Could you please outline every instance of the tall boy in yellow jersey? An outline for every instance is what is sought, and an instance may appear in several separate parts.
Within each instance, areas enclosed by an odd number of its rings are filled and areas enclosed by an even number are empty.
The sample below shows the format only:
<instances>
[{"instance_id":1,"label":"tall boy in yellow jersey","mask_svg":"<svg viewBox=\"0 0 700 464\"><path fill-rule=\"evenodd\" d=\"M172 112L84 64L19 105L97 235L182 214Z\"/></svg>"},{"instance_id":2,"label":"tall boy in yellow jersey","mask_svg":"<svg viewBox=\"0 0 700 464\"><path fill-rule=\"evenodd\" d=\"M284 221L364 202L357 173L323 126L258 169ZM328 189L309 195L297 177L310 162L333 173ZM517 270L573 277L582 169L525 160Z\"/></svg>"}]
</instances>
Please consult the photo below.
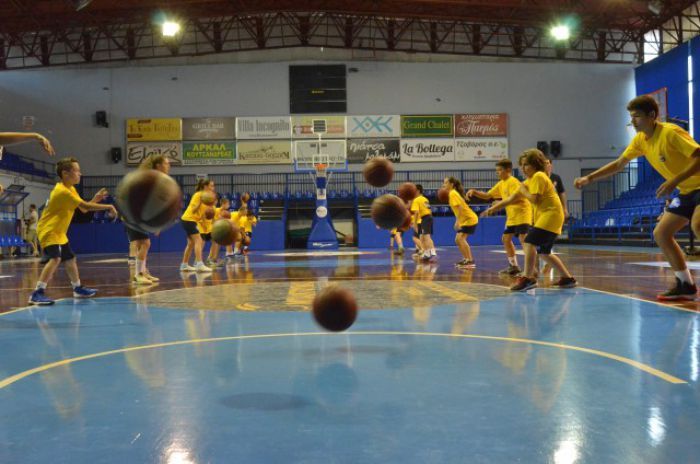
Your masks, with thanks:
<instances>
[{"instance_id":1,"label":"tall boy in yellow jersey","mask_svg":"<svg viewBox=\"0 0 700 464\"><path fill-rule=\"evenodd\" d=\"M421 184L417 184L416 187L419 193L419 195L413 200L412 207L414 204L417 211L417 221L419 238L422 244L423 254L421 258L424 261L429 261L436 258L436 251L431 236L433 232L433 221L432 212L430 208L429 200L423 195L423 188Z\"/></svg>"},{"instance_id":2,"label":"tall boy in yellow jersey","mask_svg":"<svg viewBox=\"0 0 700 464\"><path fill-rule=\"evenodd\" d=\"M502 242L504 246L509 264L508 268L502 270L499 272L513 276L520 274L515 247L513 243L513 236L517 235L522 245L532 222L532 208L530 202L525 198L520 196L513 203L506 206L506 222L502 237ZM467 193L467 199L477 198L488 201L507 199L520 190L521 182L512 175L512 162L506 158L496 162L496 172L500 181L486 193L471 188Z\"/></svg>"},{"instance_id":3,"label":"tall boy in yellow jersey","mask_svg":"<svg viewBox=\"0 0 700 464\"><path fill-rule=\"evenodd\" d=\"M658 105L652 97L644 95L632 99L627 106L633 126L638 132L628 147L619 158L588 175L576 179L574 185L579 189L592 182L609 177L622 170L632 160L644 155L649 162L666 180L657 190L657 198L665 197L672 194L677 187L681 193L672 200L654 231L654 238L672 267L676 278L674 286L666 292L656 295L659 300L694 300L698 291L694 280L687 267L683 253L673 236L690 222L694 234L700 237L700 145L683 129L675 125L657 121L659 110Z\"/></svg>"},{"instance_id":4,"label":"tall boy in yellow jersey","mask_svg":"<svg viewBox=\"0 0 700 464\"><path fill-rule=\"evenodd\" d=\"M456 267L463 268L475 268L476 266L467 238L475 232L478 222L478 218L471 208L467 204L465 200L463 187L460 180L453 177L445 177L442 187L449 192L449 205L454 213L455 219L454 231L456 231L455 242L464 258L455 264Z\"/></svg>"},{"instance_id":5,"label":"tall boy in yellow jersey","mask_svg":"<svg viewBox=\"0 0 700 464\"><path fill-rule=\"evenodd\" d=\"M523 243L523 248L525 255L525 269L524 273L511 288L512 291L525 291L538 285L535 275L538 256L560 273L560 279L553 285L560 288L570 288L575 287L577 283L562 261L555 255L550 254L557 236L561 233L564 222L564 211L559 197L552 182L545 172L547 160L542 152L536 149L528 149L520 156L519 161L522 172L528 179L522 183L519 191L507 198L494 204L481 214L486 216L513 203L520 197L524 197L534 205L534 224L527 234Z\"/></svg>"},{"instance_id":6,"label":"tall boy in yellow jersey","mask_svg":"<svg viewBox=\"0 0 700 464\"><path fill-rule=\"evenodd\" d=\"M84 212L90 211L109 210L116 218L117 212L113 205L99 204L107 195L107 191L101 188L89 203L85 201L78 195L75 186L80 182L81 176L80 166L75 158L63 158L56 164L56 172L60 180L50 194L48 203L37 225L37 235L44 254L42 261L45 265L41 273L35 289L29 299L29 304L44 305L49 305L55 302L45 295L45 290L59 265L63 261L73 288L73 297L78 298L90 298L96 293L95 289L83 287L80 281L76 260L68 242L67 233L76 208Z\"/></svg>"}]
</instances>

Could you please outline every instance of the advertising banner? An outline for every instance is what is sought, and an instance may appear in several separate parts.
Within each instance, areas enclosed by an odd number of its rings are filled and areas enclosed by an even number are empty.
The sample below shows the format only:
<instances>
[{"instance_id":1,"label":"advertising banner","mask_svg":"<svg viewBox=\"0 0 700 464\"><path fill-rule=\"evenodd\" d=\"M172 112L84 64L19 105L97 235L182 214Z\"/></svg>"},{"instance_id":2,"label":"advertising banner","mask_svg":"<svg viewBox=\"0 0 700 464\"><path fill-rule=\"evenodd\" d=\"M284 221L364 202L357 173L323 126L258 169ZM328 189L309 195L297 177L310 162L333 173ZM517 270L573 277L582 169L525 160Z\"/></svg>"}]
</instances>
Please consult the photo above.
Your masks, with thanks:
<instances>
[{"instance_id":1,"label":"advertising banner","mask_svg":"<svg viewBox=\"0 0 700 464\"><path fill-rule=\"evenodd\" d=\"M454 134L454 124L453 115L401 115L401 137L452 137Z\"/></svg>"},{"instance_id":2,"label":"advertising banner","mask_svg":"<svg viewBox=\"0 0 700 464\"><path fill-rule=\"evenodd\" d=\"M373 139L349 139L347 145L347 154L348 162L356 164L364 163L369 160L376 157L383 157L395 162L400 162L400 139Z\"/></svg>"},{"instance_id":3,"label":"advertising banner","mask_svg":"<svg viewBox=\"0 0 700 464\"><path fill-rule=\"evenodd\" d=\"M183 118L183 140L194 140L198 141L205 140L231 140L235 139L235 118L224 118L219 117L215 118Z\"/></svg>"},{"instance_id":4,"label":"advertising banner","mask_svg":"<svg viewBox=\"0 0 700 464\"><path fill-rule=\"evenodd\" d=\"M434 139L407 139L401 140L401 162L433 162L454 161L454 139L449 139L436 138Z\"/></svg>"},{"instance_id":5,"label":"advertising banner","mask_svg":"<svg viewBox=\"0 0 700 464\"><path fill-rule=\"evenodd\" d=\"M354 116L347 116L347 129L349 138L396 138L400 137L401 131L400 122L401 118L397 115L358 115Z\"/></svg>"},{"instance_id":6,"label":"advertising banner","mask_svg":"<svg viewBox=\"0 0 700 464\"><path fill-rule=\"evenodd\" d=\"M128 143L126 150L126 164L129 166L137 166L147 157L151 155L164 155L168 157L172 165L182 165L182 144L179 142L163 142L159 143Z\"/></svg>"},{"instance_id":7,"label":"advertising banner","mask_svg":"<svg viewBox=\"0 0 700 464\"><path fill-rule=\"evenodd\" d=\"M291 119L289 116L281 117L240 117L236 119L237 135L238 139L291 139Z\"/></svg>"},{"instance_id":8,"label":"advertising banner","mask_svg":"<svg viewBox=\"0 0 700 464\"><path fill-rule=\"evenodd\" d=\"M203 142L189 142L183 144L183 152L182 156L184 165L227 165L235 163L235 142Z\"/></svg>"},{"instance_id":9,"label":"advertising banner","mask_svg":"<svg viewBox=\"0 0 700 464\"><path fill-rule=\"evenodd\" d=\"M501 113L499 114L455 114L455 137L508 137L507 113Z\"/></svg>"},{"instance_id":10,"label":"advertising banner","mask_svg":"<svg viewBox=\"0 0 700 464\"><path fill-rule=\"evenodd\" d=\"M319 121L325 121L326 132L321 136L324 138L342 138L346 137L346 116L322 115L310 115L306 116L292 116L292 138L318 138L318 134L314 134L314 121L316 121L316 127L319 127Z\"/></svg>"},{"instance_id":11,"label":"advertising banner","mask_svg":"<svg viewBox=\"0 0 700 464\"><path fill-rule=\"evenodd\" d=\"M239 140L237 143L237 155L236 164L292 164L291 141L271 140L265 140L245 141Z\"/></svg>"},{"instance_id":12,"label":"advertising banner","mask_svg":"<svg viewBox=\"0 0 700 464\"><path fill-rule=\"evenodd\" d=\"M321 154L329 156L329 167L336 167L344 166L346 161L346 140L325 140L317 141L310 140L306 141L294 141L295 156L297 160L297 164L303 167L312 167L313 163L314 155Z\"/></svg>"},{"instance_id":13,"label":"advertising banner","mask_svg":"<svg viewBox=\"0 0 700 464\"><path fill-rule=\"evenodd\" d=\"M509 158L508 145L508 139L504 137L500 138L491 138L482 137L478 138L471 138L455 139L455 161L485 161L492 160L496 161L505 158Z\"/></svg>"},{"instance_id":14,"label":"advertising banner","mask_svg":"<svg viewBox=\"0 0 700 464\"><path fill-rule=\"evenodd\" d=\"M142 141L170 141L182 139L182 120L178 118L134 119L127 119L126 124L127 141L133 141L137 142Z\"/></svg>"}]
</instances>

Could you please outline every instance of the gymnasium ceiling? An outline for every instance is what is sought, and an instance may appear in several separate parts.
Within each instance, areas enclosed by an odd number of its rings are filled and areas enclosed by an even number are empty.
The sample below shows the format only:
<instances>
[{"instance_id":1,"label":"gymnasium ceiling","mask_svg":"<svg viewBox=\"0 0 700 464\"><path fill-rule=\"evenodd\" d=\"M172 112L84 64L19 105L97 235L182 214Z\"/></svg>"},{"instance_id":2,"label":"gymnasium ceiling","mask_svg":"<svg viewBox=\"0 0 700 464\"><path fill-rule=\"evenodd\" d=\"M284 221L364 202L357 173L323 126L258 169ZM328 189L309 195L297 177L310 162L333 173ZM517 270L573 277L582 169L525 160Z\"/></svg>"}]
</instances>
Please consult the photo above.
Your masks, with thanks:
<instances>
[{"instance_id":1,"label":"gymnasium ceiling","mask_svg":"<svg viewBox=\"0 0 700 464\"><path fill-rule=\"evenodd\" d=\"M69 53L82 55L82 61L110 61L154 57L157 39L142 41L145 29L152 24L157 10L179 18L193 29L189 32L202 35L211 48L192 46L196 39L184 39L165 45L170 54L198 55L252 49L309 46L462 54L475 54L546 58L541 49L552 48L553 58L623 62L639 61L641 39L644 33L670 21L696 2L685 0L648 1L644 0L397 0L381 1L355 0L297 1L277 0L93 0L80 10L75 10L81 0L0 0L0 68L4 58L6 67L28 67L35 65L64 64L72 62ZM573 20L577 31L567 48L580 53L566 54L543 42L549 27L563 18ZM235 29L247 31L249 38L237 33L234 41L229 33ZM376 36L362 38L367 27L373 27ZM503 43L510 43L511 51L494 51L493 46L503 48ZM99 51L121 51L123 56L108 52L109 58L100 57ZM8 66L7 61L21 59L22 63ZM285 26L291 31L285 43ZM132 29L132 38L128 39L126 29ZM100 39L114 44L100 45ZM423 35L411 32L424 29ZM142 46L149 47L144 55Z\"/></svg>"}]
</instances>

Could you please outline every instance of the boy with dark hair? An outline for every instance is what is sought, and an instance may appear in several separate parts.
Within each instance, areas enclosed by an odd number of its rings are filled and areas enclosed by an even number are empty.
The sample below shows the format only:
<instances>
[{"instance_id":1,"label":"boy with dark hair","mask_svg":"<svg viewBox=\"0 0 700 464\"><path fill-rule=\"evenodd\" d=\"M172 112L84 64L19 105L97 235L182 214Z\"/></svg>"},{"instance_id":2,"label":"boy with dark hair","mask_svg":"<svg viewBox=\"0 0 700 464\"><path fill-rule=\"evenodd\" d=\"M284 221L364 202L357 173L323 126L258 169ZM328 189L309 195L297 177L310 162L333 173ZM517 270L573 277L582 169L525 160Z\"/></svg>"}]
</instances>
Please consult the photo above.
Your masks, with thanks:
<instances>
[{"instance_id":1,"label":"boy with dark hair","mask_svg":"<svg viewBox=\"0 0 700 464\"><path fill-rule=\"evenodd\" d=\"M658 300L694 300L697 293L697 288L685 261L684 254L673 236L690 222L693 233L698 236L700 231L700 146L682 127L658 121L659 107L655 100L646 94L632 99L627 106L631 118L631 122L637 133L630 144L618 159L585 176L575 179L574 186L580 189L591 183L611 176L621 171L632 160L644 155L657 172L667 180L655 191L657 198L670 196L677 187L681 193L672 200L654 230L654 237L675 273L675 285L667 291L657 295Z\"/></svg>"},{"instance_id":2,"label":"boy with dark hair","mask_svg":"<svg viewBox=\"0 0 700 464\"><path fill-rule=\"evenodd\" d=\"M502 242L504 246L509 264L510 265L499 272L513 276L518 275L521 271L518 265L516 252L512 237L517 236L522 244L532 222L532 208L530 202L524 197L518 197L514 202L506 206L506 226L502 235ZM496 170L499 180L487 193L471 189L467 193L468 200L474 197L487 201L502 200L507 199L520 190L521 182L512 175L512 162L506 158L496 163Z\"/></svg>"},{"instance_id":3,"label":"boy with dark hair","mask_svg":"<svg viewBox=\"0 0 700 464\"><path fill-rule=\"evenodd\" d=\"M76 260L68 242L67 233L76 207L85 212L103 210L108 210L116 216L117 212L113 205L99 204L107 195L107 191L101 188L89 203L85 201L78 195L75 186L80 182L81 174L80 167L76 158L63 158L56 164L56 172L60 180L50 194L49 199L37 226L37 235L44 254L42 260L45 264L36 286L29 299L29 304L44 305L49 305L55 302L45 295L45 290L59 265L63 261L73 288L73 297L78 298L88 298L94 296L97 290L83 287L80 281Z\"/></svg>"}]
</instances>

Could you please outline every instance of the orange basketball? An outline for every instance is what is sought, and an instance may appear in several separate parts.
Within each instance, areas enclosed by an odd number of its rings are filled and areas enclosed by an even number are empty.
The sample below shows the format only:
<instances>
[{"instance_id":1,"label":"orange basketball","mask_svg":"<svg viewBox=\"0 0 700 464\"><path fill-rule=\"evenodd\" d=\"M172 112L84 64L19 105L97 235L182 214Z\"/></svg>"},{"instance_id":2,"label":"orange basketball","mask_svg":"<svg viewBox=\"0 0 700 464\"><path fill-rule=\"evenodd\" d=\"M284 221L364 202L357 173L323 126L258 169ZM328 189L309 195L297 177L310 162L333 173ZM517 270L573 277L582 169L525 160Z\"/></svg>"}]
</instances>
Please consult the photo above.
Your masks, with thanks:
<instances>
[{"instance_id":1,"label":"orange basketball","mask_svg":"<svg viewBox=\"0 0 700 464\"><path fill-rule=\"evenodd\" d=\"M149 233L157 233L174 222L179 215L182 205L182 193L178 184L173 178L159 171L151 169L139 169L126 175L117 186L116 193L116 207L124 222L132 228Z\"/></svg>"},{"instance_id":2,"label":"orange basketball","mask_svg":"<svg viewBox=\"0 0 700 464\"><path fill-rule=\"evenodd\" d=\"M216 202L216 196L217 195L212 192L208 191L204 191L201 195L201 202L207 206L211 206L215 204Z\"/></svg>"},{"instance_id":3,"label":"orange basketball","mask_svg":"<svg viewBox=\"0 0 700 464\"><path fill-rule=\"evenodd\" d=\"M409 211L402 200L397 196L390 194L385 194L375 199L371 206L371 216L375 224L381 228L389 230L395 228L401 227L410 215Z\"/></svg>"},{"instance_id":4,"label":"orange basketball","mask_svg":"<svg viewBox=\"0 0 700 464\"><path fill-rule=\"evenodd\" d=\"M402 184L399 188L397 193L400 198L406 202L410 201L417 197L418 191L415 185L411 182L407 182Z\"/></svg>"},{"instance_id":5,"label":"orange basketball","mask_svg":"<svg viewBox=\"0 0 700 464\"><path fill-rule=\"evenodd\" d=\"M241 195L241 200L242 202L247 204L250 200L250 194L246 192Z\"/></svg>"},{"instance_id":6,"label":"orange basketball","mask_svg":"<svg viewBox=\"0 0 700 464\"><path fill-rule=\"evenodd\" d=\"M212 220L215 216L215 210L213 207L209 206L205 208L204 213L204 218L208 220Z\"/></svg>"},{"instance_id":7,"label":"orange basketball","mask_svg":"<svg viewBox=\"0 0 700 464\"><path fill-rule=\"evenodd\" d=\"M449 192L448 190L444 188L440 188L437 192L437 197L439 202L445 204L449 203Z\"/></svg>"},{"instance_id":8,"label":"orange basketball","mask_svg":"<svg viewBox=\"0 0 700 464\"><path fill-rule=\"evenodd\" d=\"M335 285L330 285L317 294L313 301L312 308L312 313L315 320L320 326L329 331L338 332L346 330L353 324L357 317L358 309L356 300L352 292L348 290Z\"/></svg>"},{"instance_id":9,"label":"orange basketball","mask_svg":"<svg viewBox=\"0 0 700 464\"><path fill-rule=\"evenodd\" d=\"M363 174L367 183L375 187L383 187L389 184L393 178L394 171L393 164L391 161L385 158L377 157L366 162L363 169Z\"/></svg>"},{"instance_id":10,"label":"orange basketball","mask_svg":"<svg viewBox=\"0 0 700 464\"><path fill-rule=\"evenodd\" d=\"M225 246L231 245L237 241L240 235L240 232L237 226L230 221L225 219L220 219L213 224L211 235L213 241L220 245Z\"/></svg>"}]
</instances>

